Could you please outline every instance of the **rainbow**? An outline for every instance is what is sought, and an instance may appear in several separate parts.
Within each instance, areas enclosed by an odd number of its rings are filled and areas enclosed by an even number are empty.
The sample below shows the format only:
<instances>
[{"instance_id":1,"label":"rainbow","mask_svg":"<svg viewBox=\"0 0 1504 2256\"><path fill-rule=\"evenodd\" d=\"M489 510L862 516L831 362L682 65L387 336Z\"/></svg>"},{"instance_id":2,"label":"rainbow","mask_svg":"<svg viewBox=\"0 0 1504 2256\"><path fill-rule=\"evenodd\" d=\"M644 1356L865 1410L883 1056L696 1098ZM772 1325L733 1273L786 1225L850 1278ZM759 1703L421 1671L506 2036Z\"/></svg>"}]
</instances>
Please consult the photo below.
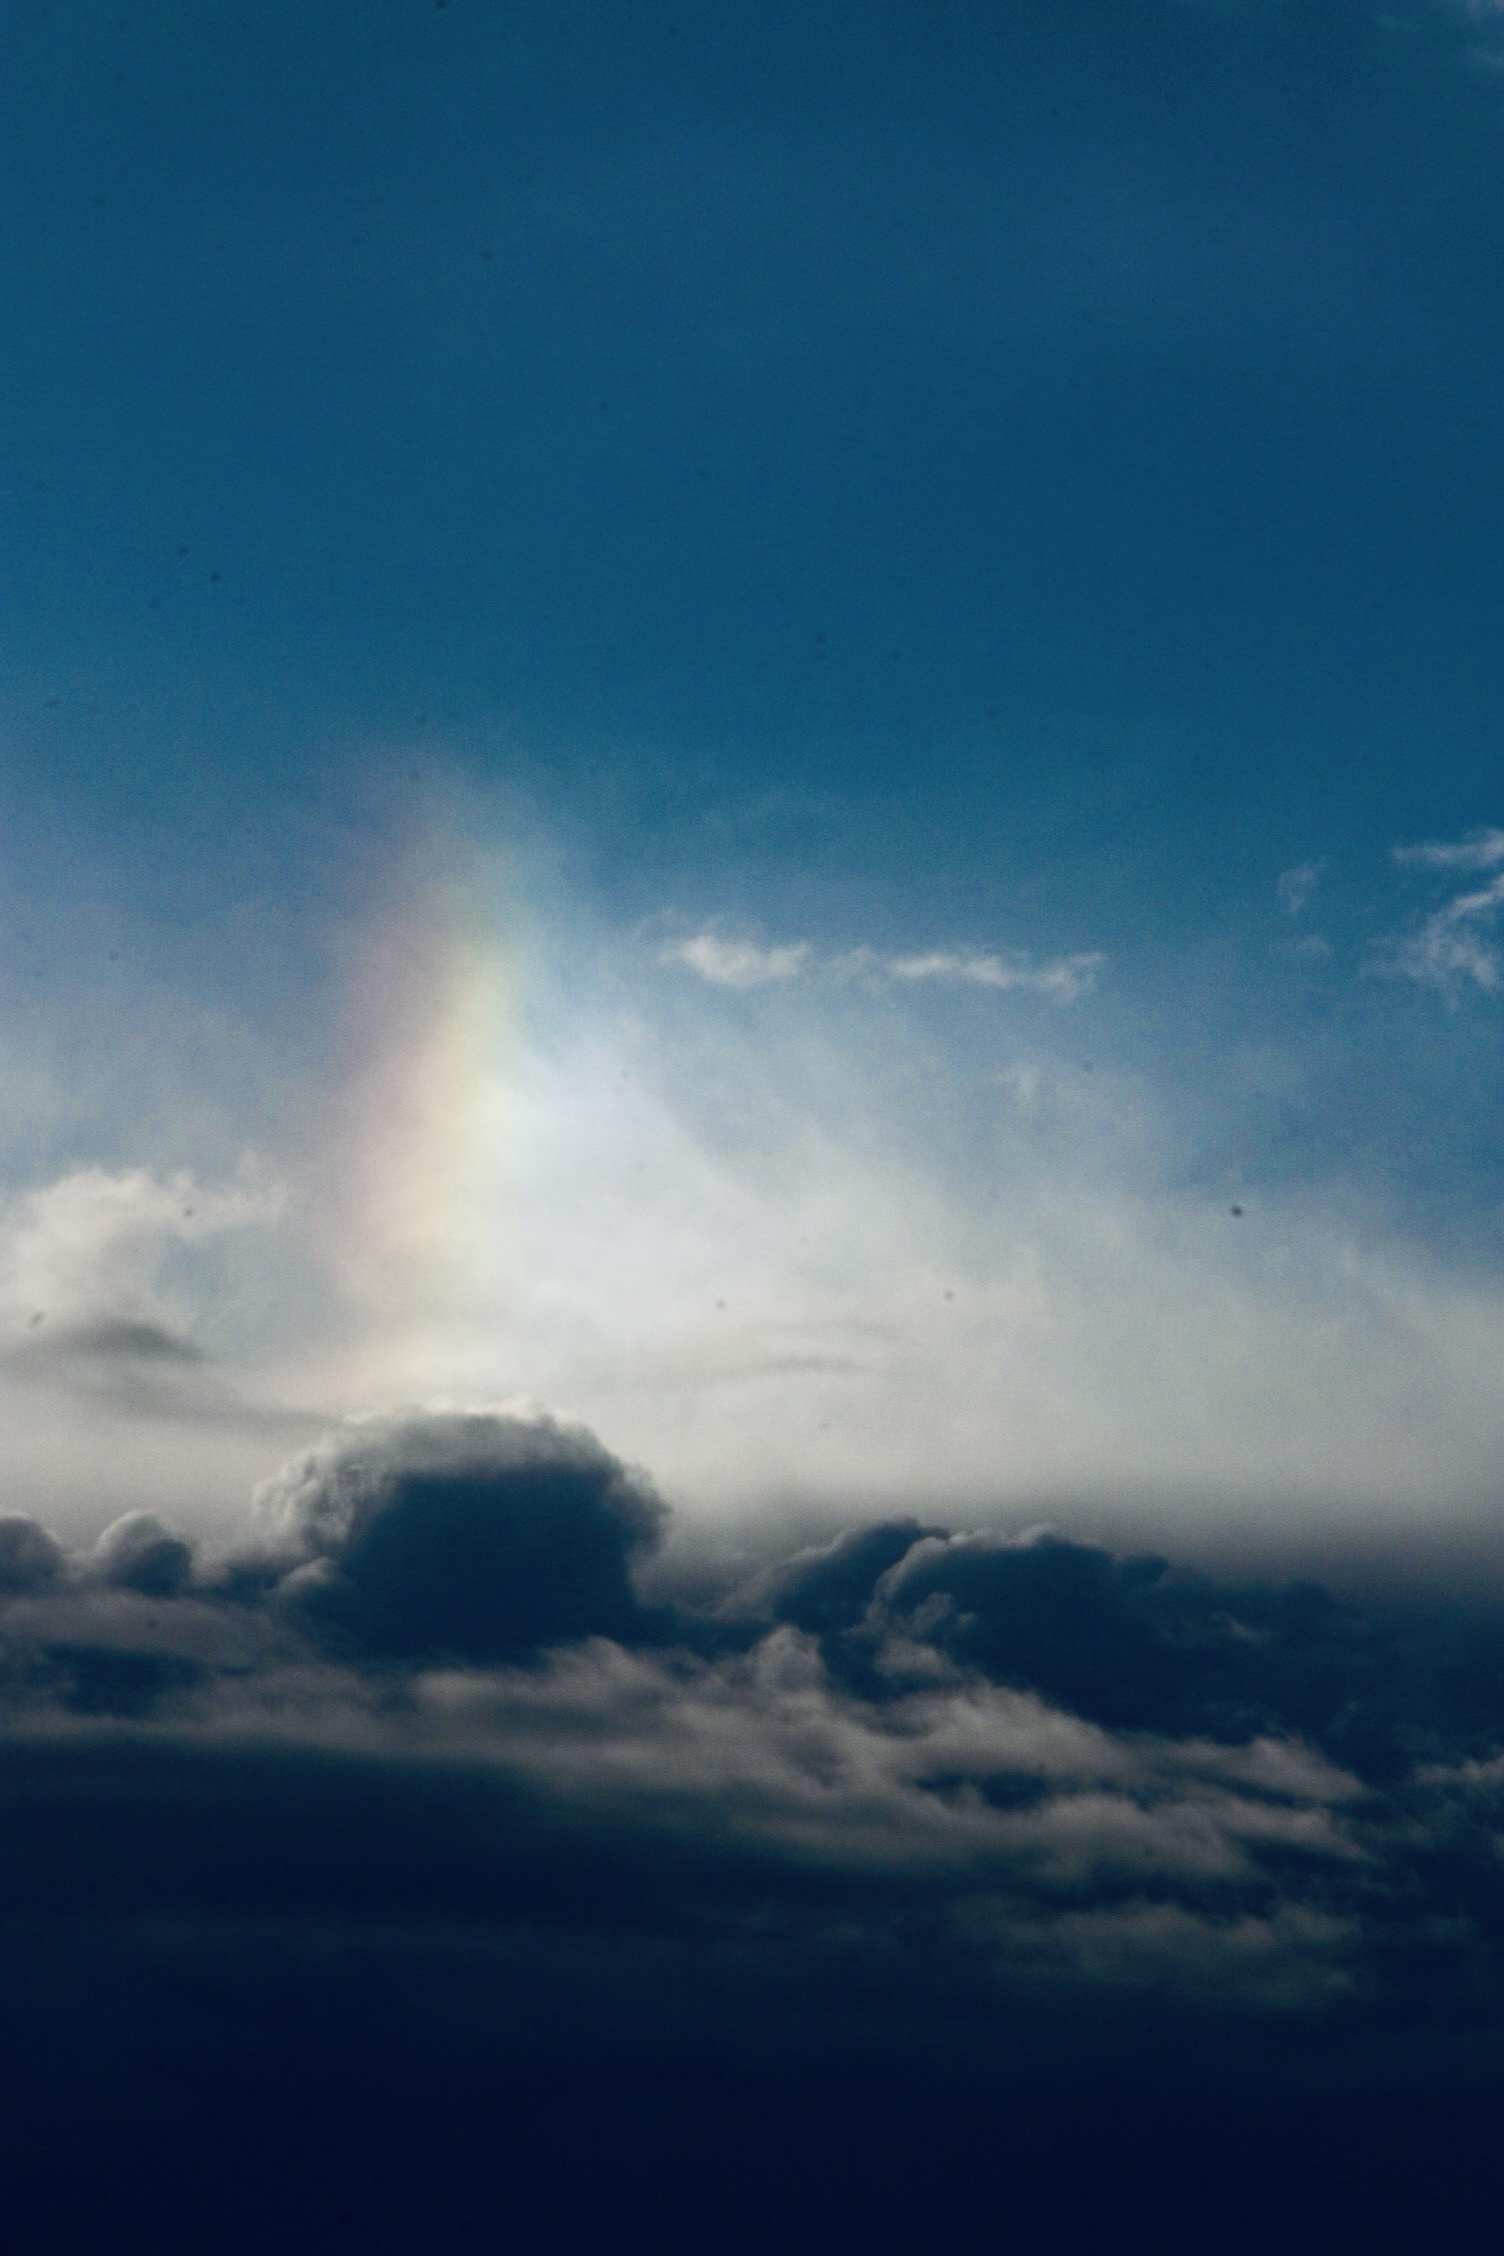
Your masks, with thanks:
<instances>
[{"instance_id":1,"label":"rainbow","mask_svg":"<svg viewBox=\"0 0 1504 2256\"><path fill-rule=\"evenodd\" d=\"M455 1325L507 1298L516 1201L521 892L503 854L465 843L456 821L429 823L401 841L379 874L374 901L356 921L340 1066L330 1107L318 1234L330 1284L358 1325L395 1318L404 1332L449 1334Z\"/></svg>"}]
</instances>

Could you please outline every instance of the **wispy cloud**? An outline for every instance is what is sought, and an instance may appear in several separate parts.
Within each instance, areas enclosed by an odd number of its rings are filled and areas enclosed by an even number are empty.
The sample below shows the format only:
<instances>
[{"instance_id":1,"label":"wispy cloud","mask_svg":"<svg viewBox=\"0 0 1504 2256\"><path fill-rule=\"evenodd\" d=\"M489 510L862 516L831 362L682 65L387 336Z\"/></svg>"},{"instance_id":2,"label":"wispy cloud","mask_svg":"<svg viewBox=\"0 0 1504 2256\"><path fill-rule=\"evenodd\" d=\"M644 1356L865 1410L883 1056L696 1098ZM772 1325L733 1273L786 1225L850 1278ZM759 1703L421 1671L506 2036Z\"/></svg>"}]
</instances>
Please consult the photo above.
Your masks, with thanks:
<instances>
[{"instance_id":1,"label":"wispy cloud","mask_svg":"<svg viewBox=\"0 0 1504 2256\"><path fill-rule=\"evenodd\" d=\"M1468 981L1487 993L1497 992L1504 983L1504 961L1497 944L1482 927L1491 925L1504 901L1503 875L1486 888L1457 898L1427 919L1417 932L1400 941L1394 952L1394 967L1405 977L1453 993Z\"/></svg>"},{"instance_id":2,"label":"wispy cloud","mask_svg":"<svg viewBox=\"0 0 1504 2256\"><path fill-rule=\"evenodd\" d=\"M1457 895L1426 918L1419 928L1394 942L1387 962L1398 974L1453 996L1469 983L1490 994L1504 988L1504 955L1492 933L1504 900L1504 830L1490 828L1459 842L1431 842L1393 848L1393 859L1402 866L1436 871L1499 872L1486 885Z\"/></svg>"},{"instance_id":3,"label":"wispy cloud","mask_svg":"<svg viewBox=\"0 0 1504 2256\"><path fill-rule=\"evenodd\" d=\"M1058 1002L1070 1002L1089 990L1104 959L1100 952L1080 952L1034 964L1026 956L989 953L933 951L925 954L888 960L880 969L897 980L971 984L1002 990L1037 991Z\"/></svg>"},{"instance_id":4,"label":"wispy cloud","mask_svg":"<svg viewBox=\"0 0 1504 2256\"><path fill-rule=\"evenodd\" d=\"M1276 893L1281 908L1291 916L1299 915L1308 904L1326 868L1326 860L1322 859L1302 863L1284 871L1277 880Z\"/></svg>"},{"instance_id":5,"label":"wispy cloud","mask_svg":"<svg viewBox=\"0 0 1504 2256\"><path fill-rule=\"evenodd\" d=\"M729 940L706 931L668 945L661 951L660 961L688 968L713 985L742 989L791 981L803 975L814 963L813 951L807 942L762 947L752 942Z\"/></svg>"},{"instance_id":6,"label":"wispy cloud","mask_svg":"<svg viewBox=\"0 0 1504 2256\"><path fill-rule=\"evenodd\" d=\"M1403 6L1387 0L1371 10L1378 24L1386 30L1412 35L1428 30L1438 30L1443 39L1457 39L1464 62L1494 72L1504 66L1504 0L1407 0Z\"/></svg>"},{"instance_id":7,"label":"wispy cloud","mask_svg":"<svg viewBox=\"0 0 1504 2256\"><path fill-rule=\"evenodd\" d=\"M859 975L873 980L979 986L999 991L1034 992L1058 1003L1071 1003L1091 988L1106 957L1100 952L1083 951L1037 961L1019 950L1004 953L965 949L931 950L909 955L885 956L867 947L822 957L808 941L767 945L726 938L709 930L664 945L658 960L690 970L713 985L742 989L792 981L821 972L848 977Z\"/></svg>"},{"instance_id":8,"label":"wispy cloud","mask_svg":"<svg viewBox=\"0 0 1504 2256\"><path fill-rule=\"evenodd\" d=\"M1394 860L1403 866L1480 871L1496 868L1504 863L1504 830L1490 827L1460 842L1429 842L1392 849Z\"/></svg>"}]
</instances>

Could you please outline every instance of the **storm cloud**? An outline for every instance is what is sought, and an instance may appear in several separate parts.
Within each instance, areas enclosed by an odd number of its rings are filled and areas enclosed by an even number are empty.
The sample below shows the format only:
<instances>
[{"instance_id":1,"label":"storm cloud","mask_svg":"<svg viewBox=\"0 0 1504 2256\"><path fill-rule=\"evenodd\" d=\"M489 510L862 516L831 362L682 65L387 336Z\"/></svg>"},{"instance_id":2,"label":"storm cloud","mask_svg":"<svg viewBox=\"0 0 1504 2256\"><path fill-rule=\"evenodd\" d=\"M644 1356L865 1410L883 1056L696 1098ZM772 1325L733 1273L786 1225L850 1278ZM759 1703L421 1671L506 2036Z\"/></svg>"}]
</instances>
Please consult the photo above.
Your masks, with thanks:
<instances>
[{"instance_id":1,"label":"storm cloud","mask_svg":"<svg viewBox=\"0 0 1504 2256\"><path fill-rule=\"evenodd\" d=\"M268 2134L298 2144L313 2110L329 2146L315 2173L328 2231L330 2186L358 2152L350 2215L368 2216L375 2142L403 2155L405 2215L435 2215L499 2139L521 2213L539 2230L553 2200L583 2233L612 2204L558 2179L565 2123L588 2119L588 2147L638 2186L650 2155L684 2203L697 2166L668 2124L695 2125L701 2163L771 2137L804 2156L810 2208L787 2238L811 2246L861 2128L879 2147L903 2120L940 2145L947 2186L935 2199L974 2213L992 2150L1007 2151L1017 2215L1038 2222L1072 2113L1092 2091L1098 2129L1135 2169L1158 2134L1144 2114L1202 2119L1203 2144L1242 2120L1326 2126L1339 2147L1355 2125L1403 2109L1410 2124L1460 2122L1504 2074L1504 1617L1484 1607L1355 1603L1313 1585L1222 1582L1050 1533L953 1533L919 1519L879 1521L714 1587L648 1603L635 1579L664 1531L665 1513L646 1475L624 1466L592 1434L537 1412L441 1411L347 1423L263 1486L244 1535L217 1552L137 1513L74 1554L18 1514L1 1521L0 1852L7 2021L32 2060L8 2118L16 2183L36 2199L64 2123L136 2181L152 2143L228 2169ZM893 2187L870 2143L851 2215L864 2214L875 2246L914 2226L918 2189ZM807 2111L839 2088L841 2126L820 2163Z\"/></svg>"},{"instance_id":2,"label":"storm cloud","mask_svg":"<svg viewBox=\"0 0 1504 2256\"><path fill-rule=\"evenodd\" d=\"M645 1480L629 1472L587 1432L549 1419L456 1413L418 1418L382 1418L348 1429L293 1463L257 1496L261 1541L243 1559L244 1572L265 1574L275 1591L321 1625L343 1632L361 1652L397 1659L507 1660L590 1635L639 1642L651 1625L629 1579L631 1560L654 1543L663 1511Z\"/></svg>"}]
</instances>

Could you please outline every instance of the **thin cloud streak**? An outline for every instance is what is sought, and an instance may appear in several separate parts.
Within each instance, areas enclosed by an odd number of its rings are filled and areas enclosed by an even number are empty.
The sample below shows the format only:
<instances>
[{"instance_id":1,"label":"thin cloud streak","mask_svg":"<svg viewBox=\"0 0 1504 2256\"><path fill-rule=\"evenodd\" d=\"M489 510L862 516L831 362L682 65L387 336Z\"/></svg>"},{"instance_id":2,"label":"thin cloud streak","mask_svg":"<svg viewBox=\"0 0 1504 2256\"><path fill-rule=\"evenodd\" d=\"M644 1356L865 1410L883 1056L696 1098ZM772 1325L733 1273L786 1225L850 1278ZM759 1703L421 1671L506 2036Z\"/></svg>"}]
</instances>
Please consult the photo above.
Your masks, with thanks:
<instances>
[{"instance_id":1,"label":"thin cloud streak","mask_svg":"<svg viewBox=\"0 0 1504 2256\"><path fill-rule=\"evenodd\" d=\"M1402 866L1483 871L1504 863L1504 830L1490 828L1470 839L1457 842L1428 842L1392 848L1392 858Z\"/></svg>"},{"instance_id":2,"label":"thin cloud streak","mask_svg":"<svg viewBox=\"0 0 1504 2256\"><path fill-rule=\"evenodd\" d=\"M662 947L658 961L690 970L711 985L743 989L791 982L819 973L847 978L862 977L874 982L928 983L1037 993L1059 1004L1071 1003L1090 991L1106 958L1101 951L1080 951L1038 962L1022 951L1004 953L967 949L941 949L887 956L867 947L821 956L809 941L769 945L725 938L708 929Z\"/></svg>"},{"instance_id":3,"label":"thin cloud streak","mask_svg":"<svg viewBox=\"0 0 1504 2256\"><path fill-rule=\"evenodd\" d=\"M800 978L813 963L813 951L807 942L764 947L751 942L726 940L710 932L703 932L663 949L659 961L685 966L710 984L734 988L751 988Z\"/></svg>"},{"instance_id":4,"label":"thin cloud streak","mask_svg":"<svg viewBox=\"0 0 1504 2256\"><path fill-rule=\"evenodd\" d=\"M1025 956L1004 957L997 954L935 951L927 954L888 959L884 967L889 977L902 981L976 985L1001 991L1025 991L1039 993L1058 1003L1070 1003L1091 990L1105 956L1099 952L1080 952L1035 965Z\"/></svg>"}]
</instances>

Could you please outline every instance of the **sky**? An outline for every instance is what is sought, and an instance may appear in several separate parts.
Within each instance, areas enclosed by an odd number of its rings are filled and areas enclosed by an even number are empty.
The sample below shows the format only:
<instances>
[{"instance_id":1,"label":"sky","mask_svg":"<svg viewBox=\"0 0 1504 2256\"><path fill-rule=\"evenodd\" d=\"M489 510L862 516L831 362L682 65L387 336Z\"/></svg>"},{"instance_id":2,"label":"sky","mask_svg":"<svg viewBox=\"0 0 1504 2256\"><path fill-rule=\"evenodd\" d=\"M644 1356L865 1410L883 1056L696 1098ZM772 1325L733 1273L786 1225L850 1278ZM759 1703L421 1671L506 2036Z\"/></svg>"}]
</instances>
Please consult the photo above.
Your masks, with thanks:
<instances>
[{"instance_id":1,"label":"sky","mask_svg":"<svg viewBox=\"0 0 1504 2256\"><path fill-rule=\"evenodd\" d=\"M361 10L20 7L7 18L5 913L3 1176L11 1243L36 1246L38 1199L102 1204L51 1253L12 1257L11 1329L154 1322L271 1420L526 1394L587 1418L697 1510L843 1511L874 1487L996 1508L1340 1525L1487 1521L1498 1476L1497 803L1501 47L1489 11L1308 6L536 10L376 3ZM222 1522L266 1466L249 1420L125 1420L92 1460L67 1406L9 1445L8 1479L78 1524L154 1487Z\"/></svg>"},{"instance_id":2,"label":"sky","mask_svg":"<svg viewBox=\"0 0 1504 2256\"><path fill-rule=\"evenodd\" d=\"M39 2084L133 2167L153 2122L203 2152L196 2008L141 2071L138 1999L202 1979L259 2060L346 2016L373 1966L403 2054L437 2043L486 2079L433 1999L457 1986L568 2031L601 2015L672 2080L705 2048L753 2082L805 2045L857 2076L870 2044L958 2092L1042 2083L1112 2135L1114 2061L1258 2057L1258 2108L1321 2089L1342 2154L1366 2093L1445 2053L1450 2123L1485 2089L1504 1914L1486 1880L1499 1682L1504 1010L1504 11L1491 0L701 0L302 0L14 0L0 24L0 1507L0 1740L17 1812L67 1807L83 1862L131 1874L105 1940L69 1896L18 2012L37 2037L107 1990L97 2059ZM477 1939L475 1904L537 1846L571 1903L598 1853L625 1857L638 1909L552 1935L526 1889ZM293 1842L324 1779L335 1802L320 1878L230 1884L252 1831ZM439 1844L361 1895L352 1845L420 1826ZM146 1851L154 1808L217 1842L192 1870ZM464 1815L477 1778L508 1800L504 1856ZM21 1819L18 1873L64 1854L44 1815ZM678 2022L630 1969L651 1928ZM124 1832L90 1831L113 1762ZM804 1880L851 1939L840 1973ZM110 2114L142 2073L161 2114ZM699 2149L736 2166L708 2100ZM644 2168L645 2114L612 2167Z\"/></svg>"}]
</instances>

